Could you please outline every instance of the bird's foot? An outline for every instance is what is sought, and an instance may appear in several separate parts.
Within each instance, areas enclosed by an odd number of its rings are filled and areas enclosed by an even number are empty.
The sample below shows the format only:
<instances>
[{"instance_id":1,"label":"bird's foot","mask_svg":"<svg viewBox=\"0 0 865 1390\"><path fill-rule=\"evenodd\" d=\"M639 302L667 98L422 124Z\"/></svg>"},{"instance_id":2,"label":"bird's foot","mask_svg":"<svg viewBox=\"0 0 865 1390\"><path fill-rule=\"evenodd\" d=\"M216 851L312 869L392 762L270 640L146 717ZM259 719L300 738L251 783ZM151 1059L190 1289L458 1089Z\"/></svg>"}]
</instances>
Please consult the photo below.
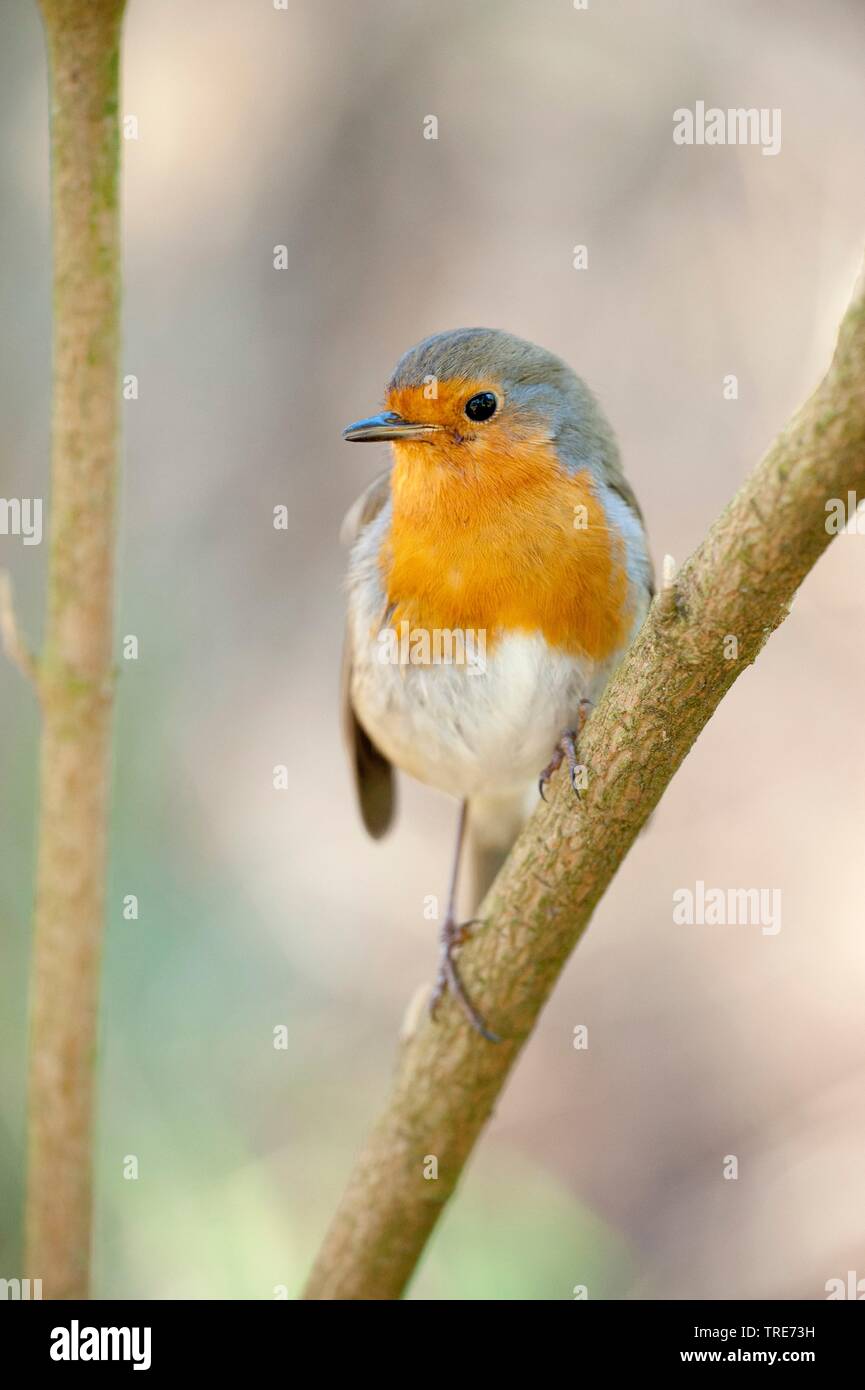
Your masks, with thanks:
<instances>
[{"instance_id":1,"label":"bird's foot","mask_svg":"<svg viewBox=\"0 0 865 1390\"><path fill-rule=\"evenodd\" d=\"M566 729L561 735L550 761L541 773L538 784L541 797L546 801L545 789L552 776L558 769L563 761L567 760L571 787L578 800L581 800L581 790L587 786L587 768L579 761L577 748L578 740L591 708L591 701L584 699L580 702L578 714L578 729Z\"/></svg>"},{"instance_id":2,"label":"bird's foot","mask_svg":"<svg viewBox=\"0 0 865 1390\"><path fill-rule=\"evenodd\" d=\"M461 980L456 963L455 953L471 935L472 927L479 923L481 919L475 919L462 923L457 923L452 916L448 915L441 927L439 964L435 985L429 1003L430 1016L435 1020L437 1009L448 988L470 1024L489 1042L496 1043L502 1040L488 1028L483 1018L472 1002Z\"/></svg>"}]
</instances>

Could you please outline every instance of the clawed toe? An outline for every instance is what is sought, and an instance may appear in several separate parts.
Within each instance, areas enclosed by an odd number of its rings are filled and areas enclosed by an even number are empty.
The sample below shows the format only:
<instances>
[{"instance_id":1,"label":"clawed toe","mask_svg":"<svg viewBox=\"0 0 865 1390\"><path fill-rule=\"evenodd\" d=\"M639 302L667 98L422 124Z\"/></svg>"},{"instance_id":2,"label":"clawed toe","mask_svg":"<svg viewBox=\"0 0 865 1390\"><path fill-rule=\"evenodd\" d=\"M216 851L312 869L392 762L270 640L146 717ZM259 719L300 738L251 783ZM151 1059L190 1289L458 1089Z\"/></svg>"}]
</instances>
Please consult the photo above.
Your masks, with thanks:
<instances>
[{"instance_id":1,"label":"clawed toe","mask_svg":"<svg viewBox=\"0 0 865 1390\"><path fill-rule=\"evenodd\" d=\"M490 1030L469 997L458 971L454 953L470 936L473 927L482 921L476 918L462 923L455 922L452 918L447 918L441 928L439 966L435 985L429 1004L430 1015L435 1020L438 1007L445 993L449 990L472 1026L488 1041L494 1043L501 1041L500 1037Z\"/></svg>"},{"instance_id":2,"label":"clawed toe","mask_svg":"<svg viewBox=\"0 0 865 1390\"><path fill-rule=\"evenodd\" d=\"M544 801L548 801L545 790L546 786L563 761L567 760L570 785L578 801L582 801L581 790L585 788L587 768L578 761L577 742L591 707L591 702L585 699L580 702L578 717L578 729L566 729L560 737L550 761L541 773L538 785L540 795Z\"/></svg>"}]
</instances>

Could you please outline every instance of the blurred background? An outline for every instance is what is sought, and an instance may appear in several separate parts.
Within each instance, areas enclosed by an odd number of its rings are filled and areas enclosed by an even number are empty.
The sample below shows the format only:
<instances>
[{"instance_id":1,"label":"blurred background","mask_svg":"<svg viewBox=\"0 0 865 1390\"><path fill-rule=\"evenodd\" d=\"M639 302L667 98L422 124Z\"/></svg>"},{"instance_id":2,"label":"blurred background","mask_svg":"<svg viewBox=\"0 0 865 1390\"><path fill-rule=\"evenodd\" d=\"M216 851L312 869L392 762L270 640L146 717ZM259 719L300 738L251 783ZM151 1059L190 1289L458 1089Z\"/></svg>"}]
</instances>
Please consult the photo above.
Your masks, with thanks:
<instances>
[{"instance_id":1,"label":"blurred background","mask_svg":"<svg viewBox=\"0 0 865 1390\"><path fill-rule=\"evenodd\" d=\"M119 582L115 799L100 1059L96 1255L96 1296L271 1298L277 1285L295 1295L390 1077L398 1028L410 996L435 971L435 926L423 918L424 895L444 893L456 807L434 791L404 783L398 829L378 846L363 837L337 723L345 510L385 460L385 449L347 450L340 427L374 408L399 353L426 334L462 325L501 326L561 353L601 396L646 515L655 558L684 558L823 370L864 248L865 12L857 0L591 2L586 12L566 0L364 0L183 0L129 0L122 111L138 118L138 139L125 140L125 372L138 376L138 399L126 402ZM788 620L718 711L615 881L546 1011L410 1290L417 1299L568 1299L584 1283L591 1298L824 1298L826 1280L865 1270L864 852L865 536L842 535L804 586ZM48 496L50 289L45 55L35 3L0 6L0 496ZM38 723L32 696L14 671L0 663L0 1277L19 1274L26 1019ZM782 108L782 149L674 146L672 112L695 104ZM701 879L710 885L782 889L783 928L674 926L672 893ZM12 571L23 629L39 640L48 548L0 536L0 563ZM120 659L123 635L138 635L139 661ZM288 765L290 789L273 790L273 766ZM124 895L139 896L139 920L123 920ZM588 246L588 269L572 268L574 245ZM138 1157L138 1181L123 1179L125 1156ZM423 139L425 116L438 116L438 140ZM738 1156L738 1180L723 1179L725 1156ZM288 269L273 269L274 246L288 247ZM273 507L285 504L290 526L274 530ZM738 376L738 400L723 397L726 375ZM589 1049L573 1049L578 1024L588 1027Z\"/></svg>"}]
</instances>

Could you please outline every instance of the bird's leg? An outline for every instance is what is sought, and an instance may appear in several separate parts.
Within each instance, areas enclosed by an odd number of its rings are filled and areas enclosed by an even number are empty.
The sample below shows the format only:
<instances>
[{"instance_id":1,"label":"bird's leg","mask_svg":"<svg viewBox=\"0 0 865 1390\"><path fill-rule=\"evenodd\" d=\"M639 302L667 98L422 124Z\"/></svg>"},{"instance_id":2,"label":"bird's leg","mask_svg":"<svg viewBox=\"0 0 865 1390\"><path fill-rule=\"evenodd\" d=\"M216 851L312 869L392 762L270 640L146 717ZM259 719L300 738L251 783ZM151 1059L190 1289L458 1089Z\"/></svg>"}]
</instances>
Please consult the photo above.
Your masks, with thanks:
<instances>
[{"instance_id":1,"label":"bird's leg","mask_svg":"<svg viewBox=\"0 0 865 1390\"><path fill-rule=\"evenodd\" d=\"M460 924L456 919L456 902L460 861L466 831L468 802L462 801L460 809L457 836L452 867L446 915L440 930L440 950L437 977L429 1005L431 1017L435 1019L437 1007L448 988L469 1022L489 1042L500 1042L499 1037L489 1029L473 1004L460 978L454 953L470 936L472 926L481 921L477 918Z\"/></svg>"},{"instance_id":2,"label":"bird's leg","mask_svg":"<svg viewBox=\"0 0 865 1390\"><path fill-rule=\"evenodd\" d=\"M568 764L570 784L578 800L581 800L579 781L579 774L585 771L578 759L577 744L591 708L591 700L582 699L578 709L578 721L576 730L569 729L562 732L549 764L543 769L539 779L539 793L546 802L545 788L551 777L566 758Z\"/></svg>"}]
</instances>

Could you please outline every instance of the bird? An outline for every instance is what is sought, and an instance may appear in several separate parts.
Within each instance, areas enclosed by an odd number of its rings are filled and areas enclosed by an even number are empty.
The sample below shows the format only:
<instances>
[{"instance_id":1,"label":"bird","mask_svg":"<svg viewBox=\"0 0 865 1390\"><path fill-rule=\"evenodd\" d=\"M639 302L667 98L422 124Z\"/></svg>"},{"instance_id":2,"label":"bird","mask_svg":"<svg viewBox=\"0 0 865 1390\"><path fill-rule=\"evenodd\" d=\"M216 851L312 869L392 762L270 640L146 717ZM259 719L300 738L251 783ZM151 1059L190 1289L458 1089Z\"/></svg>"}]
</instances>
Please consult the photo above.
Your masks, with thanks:
<instances>
[{"instance_id":1,"label":"bird","mask_svg":"<svg viewBox=\"0 0 865 1390\"><path fill-rule=\"evenodd\" d=\"M384 391L383 409L344 428L345 441L390 444L391 463L363 492L345 518L342 535L350 547L342 685L344 728L363 825L374 839L385 835L395 815L395 768L450 795L460 803L445 917L440 923L438 969L428 1005L433 1018L449 990L470 1025L491 1043L501 1040L470 998L459 973L459 951L479 921L458 921L457 898L463 846L468 836L474 849L476 905L480 901L540 793L564 761L577 801L589 774L578 758L581 727L642 624L654 593L653 569L642 511L623 471L615 436L589 386L556 354L500 329L462 328L429 336L402 355Z\"/></svg>"}]
</instances>

